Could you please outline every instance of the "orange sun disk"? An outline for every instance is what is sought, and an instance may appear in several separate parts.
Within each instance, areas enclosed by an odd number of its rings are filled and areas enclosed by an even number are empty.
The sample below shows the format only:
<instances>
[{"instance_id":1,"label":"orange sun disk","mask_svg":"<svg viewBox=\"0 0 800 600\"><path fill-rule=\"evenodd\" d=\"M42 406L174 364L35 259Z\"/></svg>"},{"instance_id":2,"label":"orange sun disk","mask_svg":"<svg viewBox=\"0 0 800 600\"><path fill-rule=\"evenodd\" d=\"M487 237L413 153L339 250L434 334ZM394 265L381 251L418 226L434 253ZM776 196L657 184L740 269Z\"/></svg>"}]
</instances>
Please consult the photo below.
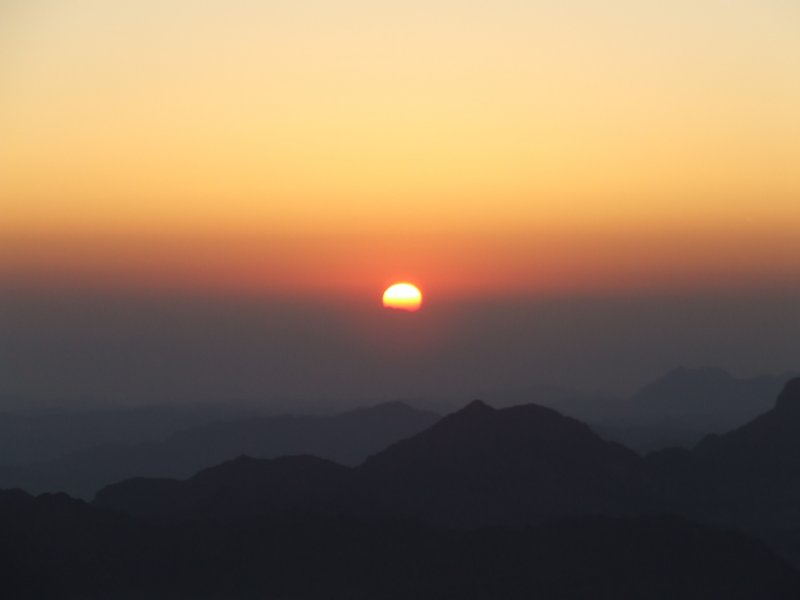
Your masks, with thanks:
<instances>
[{"instance_id":1,"label":"orange sun disk","mask_svg":"<svg viewBox=\"0 0 800 600\"><path fill-rule=\"evenodd\" d=\"M410 311L417 311L421 307L422 299L422 295L419 289L411 283L396 283L385 290L383 297L383 307L388 308Z\"/></svg>"}]
</instances>

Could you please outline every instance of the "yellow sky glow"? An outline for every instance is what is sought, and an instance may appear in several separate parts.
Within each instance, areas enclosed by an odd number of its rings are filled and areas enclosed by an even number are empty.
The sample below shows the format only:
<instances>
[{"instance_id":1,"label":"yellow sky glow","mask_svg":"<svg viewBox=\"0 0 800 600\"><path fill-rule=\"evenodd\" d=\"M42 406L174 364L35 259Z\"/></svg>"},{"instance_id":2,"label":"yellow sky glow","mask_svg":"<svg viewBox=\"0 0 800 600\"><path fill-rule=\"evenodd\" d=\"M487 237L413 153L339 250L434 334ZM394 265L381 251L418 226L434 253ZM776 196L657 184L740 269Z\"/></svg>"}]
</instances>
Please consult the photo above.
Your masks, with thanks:
<instances>
[{"instance_id":1,"label":"yellow sky glow","mask_svg":"<svg viewBox=\"0 0 800 600\"><path fill-rule=\"evenodd\" d=\"M0 278L136 285L282 290L328 287L351 290L393 277L417 277L454 291L488 280L494 290L622 289L780 280L800 275L800 136L800 8L785 0L677 0L667 4L637 1L552 3L512 0L466 3L447 0L292 2L149 0L41 0L4 2L0 18Z\"/></svg>"}]
</instances>

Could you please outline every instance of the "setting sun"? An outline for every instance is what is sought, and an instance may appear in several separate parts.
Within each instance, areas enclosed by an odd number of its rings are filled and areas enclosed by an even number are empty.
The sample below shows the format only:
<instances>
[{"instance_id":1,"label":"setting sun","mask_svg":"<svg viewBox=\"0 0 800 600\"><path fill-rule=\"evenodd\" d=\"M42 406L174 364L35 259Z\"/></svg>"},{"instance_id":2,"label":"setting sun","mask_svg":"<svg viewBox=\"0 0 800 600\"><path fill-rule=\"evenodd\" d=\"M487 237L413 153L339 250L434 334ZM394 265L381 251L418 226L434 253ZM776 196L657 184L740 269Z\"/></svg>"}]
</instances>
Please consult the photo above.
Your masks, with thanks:
<instances>
[{"instance_id":1,"label":"setting sun","mask_svg":"<svg viewBox=\"0 0 800 600\"><path fill-rule=\"evenodd\" d=\"M411 311L417 311L421 307L422 299L422 295L419 289L415 286L409 283L397 283L386 289L383 295L383 307Z\"/></svg>"}]
</instances>

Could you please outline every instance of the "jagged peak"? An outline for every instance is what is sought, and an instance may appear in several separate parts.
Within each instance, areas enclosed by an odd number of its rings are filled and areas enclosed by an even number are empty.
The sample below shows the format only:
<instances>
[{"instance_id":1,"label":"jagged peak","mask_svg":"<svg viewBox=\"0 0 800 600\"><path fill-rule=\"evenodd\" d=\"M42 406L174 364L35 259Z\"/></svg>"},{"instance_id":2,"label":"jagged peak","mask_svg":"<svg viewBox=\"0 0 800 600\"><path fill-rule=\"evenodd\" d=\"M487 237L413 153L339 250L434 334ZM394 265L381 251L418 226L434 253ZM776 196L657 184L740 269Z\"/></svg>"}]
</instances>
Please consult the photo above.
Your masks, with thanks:
<instances>
[{"instance_id":1,"label":"jagged peak","mask_svg":"<svg viewBox=\"0 0 800 600\"><path fill-rule=\"evenodd\" d=\"M466 423L476 423L491 419L498 411L481 400L476 399L468 403L461 409L447 415L440 421L434 425L431 429L439 429L443 427L450 427L454 425L462 425Z\"/></svg>"},{"instance_id":2,"label":"jagged peak","mask_svg":"<svg viewBox=\"0 0 800 600\"><path fill-rule=\"evenodd\" d=\"M457 412L462 413L476 413L483 412L487 413L496 411L497 410L487 404L483 401L479 399L475 399L470 402L462 409Z\"/></svg>"}]
</instances>

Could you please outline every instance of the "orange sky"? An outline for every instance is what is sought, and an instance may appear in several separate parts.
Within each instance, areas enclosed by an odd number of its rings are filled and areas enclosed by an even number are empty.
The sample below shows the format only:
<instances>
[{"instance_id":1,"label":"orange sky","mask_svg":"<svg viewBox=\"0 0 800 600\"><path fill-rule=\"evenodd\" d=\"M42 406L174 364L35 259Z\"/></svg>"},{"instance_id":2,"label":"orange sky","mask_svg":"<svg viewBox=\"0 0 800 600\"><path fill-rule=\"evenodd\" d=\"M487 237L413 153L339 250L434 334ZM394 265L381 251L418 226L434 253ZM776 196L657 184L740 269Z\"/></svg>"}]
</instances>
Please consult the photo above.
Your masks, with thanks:
<instances>
[{"instance_id":1,"label":"orange sky","mask_svg":"<svg viewBox=\"0 0 800 600\"><path fill-rule=\"evenodd\" d=\"M700 287L777 285L800 279L800 9L784 0L677 0L666 5L640 1L547 3L510 0L468 3L451 0L270 2L43 0L5 2L0 11L0 284L154 288L280 294L380 292L393 279L408 279L442 295L677 290Z\"/></svg>"}]
</instances>

